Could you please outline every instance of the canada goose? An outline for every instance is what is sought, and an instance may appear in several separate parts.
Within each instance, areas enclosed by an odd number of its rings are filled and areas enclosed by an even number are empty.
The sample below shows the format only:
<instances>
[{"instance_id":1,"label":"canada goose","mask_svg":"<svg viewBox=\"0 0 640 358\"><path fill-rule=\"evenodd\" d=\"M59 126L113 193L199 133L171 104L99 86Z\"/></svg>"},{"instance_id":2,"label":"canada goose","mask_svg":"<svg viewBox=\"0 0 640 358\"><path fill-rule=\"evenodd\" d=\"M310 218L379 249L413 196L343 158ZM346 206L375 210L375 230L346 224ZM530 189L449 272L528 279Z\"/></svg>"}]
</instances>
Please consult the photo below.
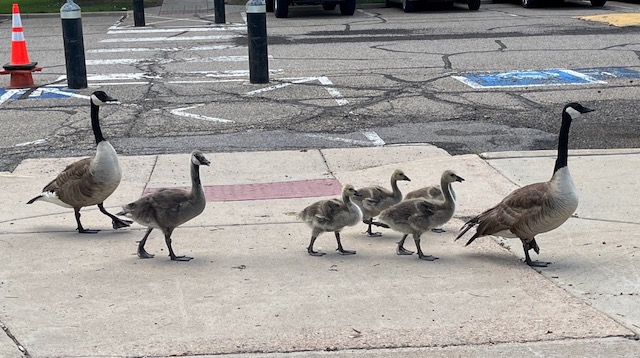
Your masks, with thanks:
<instances>
[{"instance_id":1,"label":"canada goose","mask_svg":"<svg viewBox=\"0 0 640 358\"><path fill-rule=\"evenodd\" d=\"M366 232L368 236L381 236L380 232L372 233L372 225L387 227L386 225L373 221L374 217L378 216L380 212L400 202L403 197L401 192L398 187L397 180L411 181L402 170L396 169L392 174L390 180L392 191L380 186L366 187L358 189L362 196L352 199L358 205L362 211L363 217L363 222L368 225Z\"/></svg>"},{"instance_id":2,"label":"canada goose","mask_svg":"<svg viewBox=\"0 0 640 358\"><path fill-rule=\"evenodd\" d=\"M338 246L337 250L341 255L356 254L356 251L344 250L341 243L340 232L345 226L353 226L362 220L362 213L359 207L352 202L352 198L361 196L360 192L353 187L353 185L348 184L343 186L342 191L342 200L338 199L321 200L310 205L297 215L302 220L312 229L311 240L307 250L310 255L315 256L323 256L325 253L313 251L313 244L320 233L334 231Z\"/></svg>"},{"instance_id":3,"label":"canada goose","mask_svg":"<svg viewBox=\"0 0 640 358\"><path fill-rule=\"evenodd\" d=\"M421 188L407 193L404 197L405 200L409 199L420 198L440 200L444 200L444 196L440 185L435 185ZM446 231L441 227L435 227L430 231L438 233L443 233ZM452 196L455 202L456 196L454 189L449 182L449 190Z\"/></svg>"},{"instance_id":4,"label":"canada goose","mask_svg":"<svg viewBox=\"0 0 640 358\"><path fill-rule=\"evenodd\" d=\"M200 178L199 171L199 165L211 165L200 150L194 150L190 157L190 170L192 186L190 191L177 188L164 188L152 193L124 206L122 211L116 214L131 218L136 222L148 228L143 238L139 243L137 253L139 257L145 259L155 257L145 251L144 246L149 235L154 228L159 228L164 234L169 253L170 259L176 261L189 261L194 257L176 256L171 245L171 236L174 229L202 213L206 205L206 200Z\"/></svg>"},{"instance_id":5,"label":"canada goose","mask_svg":"<svg viewBox=\"0 0 640 358\"><path fill-rule=\"evenodd\" d=\"M535 240L535 235L553 230L561 225L574 213L578 205L578 198L567 164L569 131L572 120L584 113L594 111L577 103L569 103L563 108L556 160L553 174L550 180L545 182L530 184L513 191L498 204L466 222L455 240L457 240L473 227L478 224L476 232L469 240L465 246L469 244L479 237L493 235L509 238L520 238L523 244L526 262L529 266L546 267L550 262L532 262L528 251L532 249L539 255L539 247Z\"/></svg>"},{"instance_id":6,"label":"canada goose","mask_svg":"<svg viewBox=\"0 0 640 358\"><path fill-rule=\"evenodd\" d=\"M464 179L451 170L446 170L441 177L441 187L443 188L444 200L417 198L403 201L385 210L380 213L379 220L389 225L391 229L405 234L398 243L396 251L397 255L410 255L414 252L405 249L403 245L405 240L410 233L413 236L418 253L419 258L425 260L432 261L438 258L430 255L424 255L421 249L420 242L420 236L425 232L435 227L443 225L451 219L455 211L455 202L450 189L450 183L464 181Z\"/></svg>"},{"instance_id":7,"label":"canada goose","mask_svg":"<svg viewBox=\"0 0 640 358\"><path fill-rule=\"evenodd\" d=\"M95 233L99 231L86 229L82 226L80 219L80 208L97 204L100 211L112 219L112 227L116 229L129 226L133 221L119 219L105 210L103 203L117 188L121 179L121 169L119 165L117 153L111 144L102 135L99 120L99 106L109 102L117 102L117 100L109 96L104 91L94 91L90 97L91 115L91 122L97 146L96 153L93 157L81 159L67 166L57 177L44 187L41 194L29 200L27 205L40 200L50 202L65 207L74 208L78 233Z\"/></svg>"}]
</instances>

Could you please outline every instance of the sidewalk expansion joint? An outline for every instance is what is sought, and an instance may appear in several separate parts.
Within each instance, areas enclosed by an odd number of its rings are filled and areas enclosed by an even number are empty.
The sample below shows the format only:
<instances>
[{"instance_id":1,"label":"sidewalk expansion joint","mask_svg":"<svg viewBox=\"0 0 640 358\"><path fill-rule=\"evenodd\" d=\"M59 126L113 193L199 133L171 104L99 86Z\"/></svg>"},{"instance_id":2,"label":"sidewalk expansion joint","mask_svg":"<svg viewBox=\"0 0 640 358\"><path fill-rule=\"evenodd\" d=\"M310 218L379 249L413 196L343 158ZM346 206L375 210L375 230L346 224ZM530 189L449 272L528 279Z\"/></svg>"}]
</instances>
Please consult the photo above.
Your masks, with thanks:
<instances>
[{"instance_id":1,"label":"sidewalk expansion joint","mask_svg":"<svg viewBox=\"0 0 640 358\"><path fill-rule=\"evenodd\" d=\"M11 332L7 326L4 323L0 322L0 327L6 334L14 343L15 344L17 349L21 352L23 356L27 358L31 358L31 356L26 349Z\"/></svg>"}]
</instances>

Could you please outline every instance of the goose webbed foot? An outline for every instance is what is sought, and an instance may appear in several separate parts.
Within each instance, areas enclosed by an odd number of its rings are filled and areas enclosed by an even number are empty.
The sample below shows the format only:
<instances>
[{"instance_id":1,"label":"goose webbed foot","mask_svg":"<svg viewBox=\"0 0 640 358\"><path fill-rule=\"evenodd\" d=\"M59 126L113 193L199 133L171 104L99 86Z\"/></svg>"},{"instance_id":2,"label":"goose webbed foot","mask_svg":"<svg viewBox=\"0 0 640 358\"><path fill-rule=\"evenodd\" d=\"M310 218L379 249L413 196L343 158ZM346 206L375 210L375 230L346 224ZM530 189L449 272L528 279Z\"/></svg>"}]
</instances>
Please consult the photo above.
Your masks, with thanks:
<instances>
[{"instance_id":1,"label":"goose webbed foot","mask_svg":"<svg viewBox=\"0 0 640 358\"><path fill-rule=\"evenodd\" d=\"M526 262L527 265L531 267L548 267L549 264L551 264L551 262L537 261L532 261L530 260Z\"/></svg>"},{"instance_id":2,"label":"goose webbed foot","mask_svg":"<svg viewBox=\"0 0 640 358\"><path fill-rule=\"evenodd\" d=\"M314 243L317 238L317 236L312 236L309 246L307 248L307 252L312 256L322 256L326 253L314 251L313 248Z\"/></svg>"},{"instance_id":3,"label":"goose webbed foot","mask_svg":"<svg viewBox=\"0 0 640 358\"><path fill-rule=\"evenodd\" d=\"M169 258L173 261L189 261L193 259L193 257L183 256L185 255L179 256L174 255Z\"/></svg>"},{"instance_id":4,"label":"goose webbed foot","mask_svg":"<svg viewBox=\"0 0 640 358\"><path fill-rule=\"evenodd\" d=\"M432 228L431 231L435 233L442 233L446 232L442 227L438 227L436 228Z\"/></svg>"},{"instance_id":5,"label":"goose webbed foot","mask_svg":"<svg viewBox=\"0 0 640 358\"><path fill-rule=\"evenodd\" d=\"M530 242L523 242L523 247L525 255L525 262L528 266L533 267L547 267L552 262L536 261L532 261L529 254L529 251L533 249L538 255L540 250L536 242L534 237Z\"/></svg>"},{"instance_id":6,"label":"goose webbed foot","mask_svg":"<svg viewBox=\"0 0 640 358\"><path fill-rule=\"evenodd\" d=\"M117 218L116 218L112 220L112 225L113 229L117 229L121 228L128 227L134 222L129 220L124 220Z\"/></svg>"},{"instance_id":7,"label":"goose webbed foot","mask_svg":"<svg viewBox=\"0 0 640 358\"><path fill-rule=\"evenodd\" d=\"M397 241L397 246L396 251L397 255L411 255L415 252L405 249L404 246L404 242L406 238L409 235L404 235L402 239L398 242Z\"/></svg>"},{"instance_id":8,"label":"goose webbed foot","mask_svg":"<svg viewBox=\"0 0 640 358\"><path fill-rule=\"evenodd\" d=\"M378 222L372 221L371 224L379 227L386 228L390 228L387 224L380 222Z\"/></svg>"},{"instance_id":9,"label":"goose webbed foot","mask_svg":"<svg viewBox=\"0 0 640 358\"><path fill-rule=\"evenodd\" d=\"M79 233L84 234L95 234L99 232L101 230L93 229L85 229L82 227L78 227L77 230Z\"/></svg>"},{"instance_id":10,"label":"goose webbed foot","mask_svg":"<svg viewBox=\"0 0 640 358\"><path fill-rule=\"evenodd\" d=\"M139 249L137 253L138 257L142 259L147 259L154 258L155 256L154 254L150 254L143 249Z\"/></svg>"},{"instance_id":11,"label":"goose webbed foot","mask_svg":"<svg viewBox=\"0 0 640 358\"><path fill-rule=\"evenodd\" d=\"M341 242L340 235L340 233L336 231L337 232L334 232L337 242L338 247L337 250L341 255L351 255L356 254L356 251L348 250L343 249Z\"/></svg>"},{"instance_id":12,"label":"goose webbed foot","mask_svg":"<svg viewBox=\"0 0 640 358\"><path fill-rule=\"evenodd\" d=\"M365 230L365 234L370 237L378 237L382 236L382 233L380 232L372 232L372 224L373 224L372 220L363 220L364 223L368 225L368 227L366 231Z\"/></svg>"},{"instance_id":13,"label":"goose webbed foot","mask_svg":"<svg viewBox=\"0 0 640 358\"><path fill-rule=\"evenodd\" d=\"M421 254L423 255L419 255L419 257L421 260L430 261L434 261L440 258L431 255L427 255Z\"/></svg>"}]
</instances>

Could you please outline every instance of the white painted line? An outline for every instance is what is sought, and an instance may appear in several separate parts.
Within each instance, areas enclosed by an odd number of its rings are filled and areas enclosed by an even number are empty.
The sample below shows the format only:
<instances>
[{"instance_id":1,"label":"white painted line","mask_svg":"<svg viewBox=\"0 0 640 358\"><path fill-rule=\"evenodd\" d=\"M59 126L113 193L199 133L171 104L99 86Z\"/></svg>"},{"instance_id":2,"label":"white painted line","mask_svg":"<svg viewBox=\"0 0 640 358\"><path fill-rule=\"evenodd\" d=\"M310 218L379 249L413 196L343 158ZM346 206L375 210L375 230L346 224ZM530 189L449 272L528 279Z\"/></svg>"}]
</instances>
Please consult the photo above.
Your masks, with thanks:
<instances>
[{"instance_id":1,"label":"white painted line","mask_svg":"<svg viewBox=\"0 0 640 358\"><path fill-rule=\"evenodd\" d=\"M222 50L234 48L247 48L247 46L227 45L213 45L211 46L204 46L182 47L154 48L115 48L93 49L87 50L86 53L112 53L135 52L167 52L190 51L201 51L218 50Z\"/></svg>"},{"instance_id":2,"label":"white painted line","mask_svg":"<svg viewBox=\"0 0 640 358\"><path fill-rule=\"evenodd\" d=\"M188 84L209 83L216 83L237 82L244 82L248 79L229 79L225 80L193 80L189 81L185 80L179 81L168 81L165 83L170 84Z\"/></svg>"},{"instance_id":3,"label":"white painted line","mask_svg":"<svg viewBox=\"0 0 640 358\"><path fill-rule=\"evenodd\" d=\"M46 143L48 141L45 139L39 139L34 141L28 142L19 143L14 145L16 147L20 147L32 145L38 145Z\"/></svg>"},{"instance_id":4,"label":"white painted line","mask_svg":"<svg viewBox=\"0 0 640 358\"><path fill-rule=\"evenodd\" d=\"M202 57L169 59L149 59L145 58L135 59L117 59L95 60L85 60L86 66L105 65L128 65L142 63L148 63L165 64L179 62L204 63L215 62L240 62L244 61L248 62L248 55L236 55L232 56ZM273 58L270 54L267 58Z\"/></svg>"},{"instance_id":5,"label":"white painted line","mask_svg":"<svg viewBox=\"0 0 640 358\"><path fill-rule=\"evenodd\" d=\"M27 90L21 89L9 89L1 96L0 97L0 105L7 101L16 94L19 93L26 91Z\"/></svg>"},{"instance_id":6,"label":"white painted line","mask_svg":"<svg viewBox=\"0 0 640 358\"><path fill-rule=\"evenodd\" d=\"M171 113L175 115L184 117L197 119L207 121L227 123L232 123L235 121L226 119L220 118L209 117L207 116L189 113L184 112L184 111L204 106L204 104L199 104L187 107L179 108L171 110Z\"/></svg>"},{"instance_id":7,"label":"white painted line","mask_svg":"<svg viewBox=\"0 0 640 358\"><path fill-rule=\"evenodd\" d=\"M111 43L134 42L162 42L185 41L190 41L213 40L226 40L241 37L241 35L221 35L219 36L201 36L179 37L156 37L134 38L105 39L100 41L102 43Z\"/></svg>"},{"instance_id":8,"label":"white painted line","mask_svg":"<svg viewBox=\"0 0 640 358\"><path fill-rule=\"evenodd\" d=\"M290 79L290 82L283 82L276 85L271 86L251 91L246 93L245 95L249 96L260 93L271 91L289 86L293 84L297 84L317 80L317 77L303 77L305 78Z\"/></svg>"},{"instance_id":9,"label":"white painted line","mask_svg":"<svg viewBox=\"0 0 640 358\"><path fill-rule=\"evenodd\" d=\"M183 74L201 74L207 77L223 78L226 77L249 77L250 73L249 70L225 70L223 71L191 71L181 73ZM271 74L279 74L285 71L282 69L273 69L268 71Z\"/></svg>"},{"instance_id":10,"label":"white painted line","mask_svg":"<svg viewBox=\"0 0 640 358\"><path fill-rule=\"evenodd\" d=\"M343 142L355 145L366 146L370 146L371 142L367 141L357 140L345 138L328 136L324 135L310 134L303 134L308 137L321 139L325 140Z\"/></svg>"},{"instance_id":11,"label":"white painted line","mask_svg":"<svg viewBox=\"0 0 640 358\"><path fill-rule=\"evenodd\" d=\"M111 29L106 33L110 35L117 34L125 34L148 33L172 33L195 32L200 32L223 31L246 31L246 27L239 25L229 25L222 27L201 27L179 28L167 28L159 29L155 28L135 29L128 28L116 29Z\"/></svg>"},{"instance_id":12,"label":"white painted line","mask_svg":"<svg viewBox=\"0 0 640 358\"><path fill-rule=\"evenodd\" d=\"M105 83L96 82L98 83L90 82L87 84L92 87L108 86L127 85L147 85L150 83L148 82L103 82Z\"/></svg>"},{"instance_id":13,"label":"white painted line","mask_svg":"<svg viewBox=\"0 0 640 358\"><path fill-rule=\"evenodd\" d=\"M340 106L345 105L349 103L336 88L332 87L326 87L326 89L329 93L336 101ZM318 78L319 82L326 86L330 86L334 84L325 76L323 76Z\"/></svg>"},{"instance_id":14,"label":"white painted line","mask_svg":"<svg viewBox=\"0 0 640 358\"><path fill-rule=\"evenodd\" d=\"M362 133L376 146L383 146L386 144L385 143L382 139L376 132L372 131L366 131Z\"/></svg>"},{"instance_id":15,"label":"white painted line","mask_svg":"<svg viewBox=\"0 0 640 358\"><path fill-rule=\"evenodd\" d=\"M583 79L589 82L594 83L605 84L608 82L604 81L598 80L594 78L583 73L568 69L562 69L558 71L560 71Z\"/></svg>"},{"instance_id":16,"label":"white painted line","mask_svg":"<svg viewBox=\"0 0 640 358\"><path fill-rule=\"evenodd\" d=\"M56 94L65 96L70 97L85 99L90 99L90 96L78 94L71 92L69 92L63 91L57 88L51 88L43 87L41 88L42 92L48 92Z\"/></svg>"}]
</instances>

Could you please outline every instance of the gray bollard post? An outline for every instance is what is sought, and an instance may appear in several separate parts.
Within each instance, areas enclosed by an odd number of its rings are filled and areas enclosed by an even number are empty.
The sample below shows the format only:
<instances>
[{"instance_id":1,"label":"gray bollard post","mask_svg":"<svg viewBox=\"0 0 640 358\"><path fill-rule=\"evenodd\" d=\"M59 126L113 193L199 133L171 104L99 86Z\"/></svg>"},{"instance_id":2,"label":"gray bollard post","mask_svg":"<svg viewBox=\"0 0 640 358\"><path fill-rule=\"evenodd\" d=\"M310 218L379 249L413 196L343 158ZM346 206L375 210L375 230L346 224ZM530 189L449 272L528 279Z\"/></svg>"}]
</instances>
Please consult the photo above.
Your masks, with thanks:
<instances>
[{"instance_id":1,"label":"gray bollard post","mask_svg":"<svg viewBox=\"0 0 640 358\"><path fill-rule=\"evenodd\" d=\"M266 9L266 5L265 0L249 0L246 5L248 36L250 82L256 84L269 82L268 56L267 51Z\"/></svg>"},{"instance_id":2,"label":"gray bollard post","mask_svg":"<svg viewBox=\"0 0 640 358\"><path fill-rule=\"evenodd\" d=\"M71 0L68 0L60 9L60 13L62 24L64 46L66 65L66 71L68 88L75 89L87 88L87 77L81 17L81 8Z\"/></svg>"},{"instance_id":3,"label":"gray bollard post","mask_svg":"<svg viewBox=\"0 0 640 358\"><path fill-rule=\"evenodd\" d=\"M144 27L145 25L144 3L143 0L133 0L133 8L134 26L137 27Z\"/></svg>"},{"instance_id":4,"label":"gray bollard post","mask_svg":"<svg viewBox=\"0 0 640 358\"><path fill-rule=\"evenodd\" d=\"M218 24L222 23L226 23L225 2L225 0L214 0L214 23Z\"/></svg>"}]
</instances>

